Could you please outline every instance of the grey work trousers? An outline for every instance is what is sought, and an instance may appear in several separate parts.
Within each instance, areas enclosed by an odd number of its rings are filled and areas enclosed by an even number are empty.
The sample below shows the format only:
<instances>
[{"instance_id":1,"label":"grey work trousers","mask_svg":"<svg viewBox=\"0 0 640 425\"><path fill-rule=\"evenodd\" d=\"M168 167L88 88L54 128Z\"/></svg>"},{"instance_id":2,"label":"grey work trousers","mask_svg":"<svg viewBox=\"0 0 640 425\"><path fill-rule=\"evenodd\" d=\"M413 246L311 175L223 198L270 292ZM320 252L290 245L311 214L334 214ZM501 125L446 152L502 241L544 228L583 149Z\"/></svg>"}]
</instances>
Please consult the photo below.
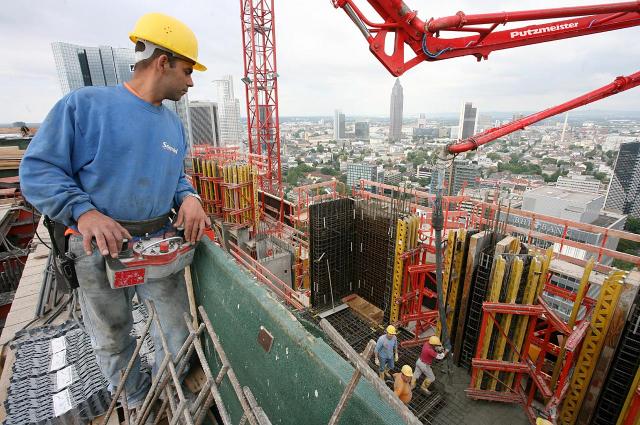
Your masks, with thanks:
<instances>
[{"instance_id":1,"label":"grey work trousers","mask_svg":"<svg viewBox=\"0 0 640 425\"><path fill-rule=\"evenodd\" d=\"M130 335L133 323L132 308L133 295L137 294L139 301L153 300L170 351L174 357L188 336L188 331L183 316L189 309L184 279L184 270L165 278L150 280L144 284L126 288L112 289L106 275L104 259L96 248L89 257L84 251L81 235L72 235L69 242L69 251L76 256L75 266L80 286L78 292L85 328L91 339L99 367L110 384L109 391L114 392L120 379L120 371L125 369L134 351L136 344L135 338ZM150 386L150 377L140 370L140 359L137 358L125 384L128 405L132 408L141 404ZM155 361L152 372L155 376L158 366L164 357L164 350L154 322L150 331L155 350Z\"/></svg>"},{"instance_id":2,"label":"grey work trousers","mask_svg":"<svg viewBox=\"0 0 640 425\"><path fill-rule=\"evenodd\" d=\"M424 363L419 357L416 362L415 369L413 376L413 378L417 381L423 373L425 375L425 379L432 383L436 380L431 365Z\"/></svg>"}]
</instances>

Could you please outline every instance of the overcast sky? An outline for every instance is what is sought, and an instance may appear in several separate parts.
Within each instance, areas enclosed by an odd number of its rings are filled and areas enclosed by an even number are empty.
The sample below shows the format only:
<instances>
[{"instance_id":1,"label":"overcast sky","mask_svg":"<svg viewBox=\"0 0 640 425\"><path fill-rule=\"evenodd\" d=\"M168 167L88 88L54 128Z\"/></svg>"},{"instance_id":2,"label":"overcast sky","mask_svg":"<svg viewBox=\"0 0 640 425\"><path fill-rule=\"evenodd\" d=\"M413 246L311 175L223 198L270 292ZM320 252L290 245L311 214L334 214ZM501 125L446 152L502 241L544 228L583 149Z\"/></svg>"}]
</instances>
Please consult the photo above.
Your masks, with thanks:
<instances>
[{"instance_id":1,"label":"overcast sky","mask_svg":"<svg viewBox=\"0 0 640 425\"><path fill-rule=\"evenodd\" d=\"M236 94L244 106L245 99L239 78L243 75L239 0L200 0L178 2L165 0L110 1L64 0L22 0L4 2L0 18L0 122L25 121L40 122L61 94L50 43L60 41L89 46L108 45L119 47L132 46L127 36L138 17L147 12L161 12L175 16L193 29L200 42L200 61L210 68L206 73L195 73L195 87L189 92L190 100L216 100L211 81L225 74L234 75ZM617 76L636 72L640 63L640 28L635 28L492 53L488 61L476 62L474 58L468 57L418 65L401 77L404 93L405 116L422 112L429 114L458 111L462 101L474 101L481 110L510 112L539 110L571 98L610 82ZM388 115L389 98L394 79L369 51L365 40L343 11L334 9L329 0L276 0L275 8L277 29L280 114L284 116L301 115L331 115L337 107L348 115ZM469 14L598 3L575 0L466 1L404 0L423 19L452 15L460 9ZM640 87L594 104L590 109L631 111L639 111ZM366 0L356 0L356 4L365 6Z\"/></svg>"}]
</instances>

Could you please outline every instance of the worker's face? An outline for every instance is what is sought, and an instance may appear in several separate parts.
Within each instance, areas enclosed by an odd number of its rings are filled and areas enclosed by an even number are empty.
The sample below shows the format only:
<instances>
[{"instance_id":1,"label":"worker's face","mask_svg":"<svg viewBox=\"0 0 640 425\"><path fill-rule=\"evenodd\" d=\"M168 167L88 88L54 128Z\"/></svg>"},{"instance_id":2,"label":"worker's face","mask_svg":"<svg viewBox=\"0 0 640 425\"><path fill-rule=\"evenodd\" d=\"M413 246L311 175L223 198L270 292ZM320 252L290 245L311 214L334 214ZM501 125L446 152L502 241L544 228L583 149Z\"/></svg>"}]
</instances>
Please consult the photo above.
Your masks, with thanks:
<instances>
[{"instance_id":1,"label":"worker's face","mask_svg":"<svg viewBox=\"0 0 640 425\"><path fill-rule=\"evenodd\" d=\"M412 377L404 375L405 374L402 374L402 378L404 382L408 382L407 383L411 381Z\"/></svg>"},{"instance_id":2,"label":"worker's face","mask_svg":"<svg viewBox=\"0 0 640 425\"><path fill-rule=\"evenodd\" d=\"M392 339L394 335L393 334L387 333L386 335L389 340L390 340Z\"/></svg>"},{"instance_id":3,"label":"worker's face","mask_svg":"<svg viewBox=\"0 0 640 425\"><path fill-rule=\"evenodd\" d=\"M163 84L165 93L164 97L174 101L178 101L187 93L188 89L194 85L192 80L193 66L192 64L182 60L176 59L171 63L167 60L163 67Z\"/></svg>"}]
</instances>

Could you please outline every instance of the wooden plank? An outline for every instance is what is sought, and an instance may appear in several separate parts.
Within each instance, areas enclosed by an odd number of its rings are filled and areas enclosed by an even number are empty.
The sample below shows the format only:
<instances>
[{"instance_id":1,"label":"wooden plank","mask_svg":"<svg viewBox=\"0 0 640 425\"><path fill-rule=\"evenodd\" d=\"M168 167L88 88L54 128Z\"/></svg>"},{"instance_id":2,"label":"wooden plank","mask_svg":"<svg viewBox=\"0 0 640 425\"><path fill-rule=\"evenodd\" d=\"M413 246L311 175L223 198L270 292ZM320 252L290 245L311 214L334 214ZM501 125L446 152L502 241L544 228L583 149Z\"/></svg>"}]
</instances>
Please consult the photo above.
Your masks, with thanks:
<instances>
[{"instance_id":1,"label":"wooden plank","mask_svg":"<svg viewBox=\"0 0 640 425\"><path fill-rule=\"evenodd\" d=\"M491 232L483 231L471 236L468 249L465 277L462 289L462 293L460 302L459 315L457 319L457 328L453 351L454 364L459 364L466 320L469 299L472 287L472 277L481 252L487 247L491 239Z\"/></svg>"},{"instance_id":2,"label":"wooden plank","mask_svg":"<svg viewBox=\"0 0 640 425\"><path fill-rule=\"evenodd\" d=\"M381 325L384 318L384 313L382 310L355 294L352 294L341 299L342 301L348 305L357 315L366 321L376 325Z\"/></svg>"},{"instance_id":3,"label":"wooden plank","mask_svg":"<svg viewBox=\"0 0 640 425\"><path fill-rule=\"evenodd\" d=\"M629 274L625 280L621 293L611 319L608 331L591 379L590 384L583 401L576 423L578 425L586 425L590 423L599 397L615 355L616 351L618 345L638 291L640 280L640 272L634 271Z\"/></svg>"}]
</instances>

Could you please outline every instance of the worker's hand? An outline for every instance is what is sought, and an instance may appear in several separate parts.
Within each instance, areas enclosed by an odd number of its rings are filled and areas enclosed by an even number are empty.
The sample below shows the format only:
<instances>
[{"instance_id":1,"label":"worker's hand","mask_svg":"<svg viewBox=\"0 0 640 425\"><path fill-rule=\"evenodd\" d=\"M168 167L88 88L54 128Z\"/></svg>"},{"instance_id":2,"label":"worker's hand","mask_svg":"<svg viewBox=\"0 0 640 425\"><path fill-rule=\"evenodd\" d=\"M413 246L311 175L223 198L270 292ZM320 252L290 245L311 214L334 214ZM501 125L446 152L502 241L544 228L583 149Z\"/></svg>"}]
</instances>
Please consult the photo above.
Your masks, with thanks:
<instances>
[{"instance_id":1,"label":"worker's hand","mask_svg":"<svg viewBox=\"0 0 640 425\"><path fill-rule=\"evenodd\" d=\"M193 243L199 241L202 237L207 226L211 226L211 221L205 213L199 200L193 196L186 196L181 204L174 227L183 227L186 241Z\"/></svg>"},{"instance_id":2,"label":"worker's hand","mask_svg":"<svg viewBox=\"0 0 640 425\"><path fill-rule=\"evenodd\" d=\"M394 358L395 362L398 362L399 358L398 354L396 352Z\"/></svg>"},{"instance_id":3,"label":"worker's hand","mask_svg":"<svg viewBox=\"0 0 640 425\"><path fill-rule=\"evenodd\" d=\"M380 364L379 358L377 357L376 357L374 363L375 361L375 363L378 367Z\"/></svg>"},{"instance_id":4,"label":"worker's hand","mask_svg":"<svg viewBox=\"0 0 640 425\"><path fill-rule=\"evenodd\" d=\"M117 257L121 247L123 239L131 239L131 236L127 230L114 220L96 210L90 210L81 215L78 220L78 230L83 237L83 246L87 255L92 255L92 239L95 239L96 243L101 255L106 256L110 254L113 258Z\"/></svg>"}]
</instances>

